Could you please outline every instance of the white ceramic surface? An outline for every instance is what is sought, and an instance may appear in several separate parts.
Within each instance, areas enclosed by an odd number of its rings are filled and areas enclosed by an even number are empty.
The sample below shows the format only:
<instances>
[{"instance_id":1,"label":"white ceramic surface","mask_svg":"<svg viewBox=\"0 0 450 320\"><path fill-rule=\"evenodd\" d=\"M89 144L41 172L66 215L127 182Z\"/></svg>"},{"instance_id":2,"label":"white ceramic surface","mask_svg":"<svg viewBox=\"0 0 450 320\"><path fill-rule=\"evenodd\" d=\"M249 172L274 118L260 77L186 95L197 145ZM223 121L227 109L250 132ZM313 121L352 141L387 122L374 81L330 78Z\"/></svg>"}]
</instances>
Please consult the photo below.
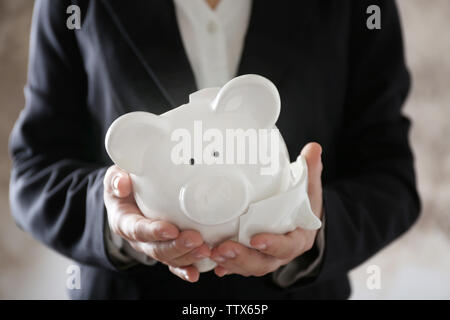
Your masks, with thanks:
<instances>
[{"instance_id":1,"label":"white ceramic surface","mask_svg":"<svg viewBox=\"0 0 450 320\"><path fill-rule=\"evenodd\" d=\"M227 239L237 240L247 245L251 235L260 232L286 233L299 226L309 229L318 229L321 224L311 210L306 191L307 182L306 163L302 157L290 165L287 149L281 135L275 131L279 144L277 169L269 174L262 174L263 164L228 164L205 164L205 159L198 159L194 146L188 163L178 164L173 162L173 151L179 141L173 141L173 133L180 128L192 135L195 141L199 120L203 132L214 129L226 136L226 129L273 129L280 113L280 98L277 88L267 79L257 75L245 75L233 79L221 88L211 88L200 90L190 95L188 103L158 116L147 112L134 112L123 115L114 121L106 134L106 149L113 162L130 174L133 184L135 199L143 214L149 218L170 221L182 230L197 229L211 247ZM202 273L215 267L215 263L206 259L196 265ZM228 150L222 150L218 157L226 158ZM203 142L203 151L207 150L216 155L215 150L208 150ZM271 141L267 135L265 143L270 145Z\"/></svg>"}]
</instances>

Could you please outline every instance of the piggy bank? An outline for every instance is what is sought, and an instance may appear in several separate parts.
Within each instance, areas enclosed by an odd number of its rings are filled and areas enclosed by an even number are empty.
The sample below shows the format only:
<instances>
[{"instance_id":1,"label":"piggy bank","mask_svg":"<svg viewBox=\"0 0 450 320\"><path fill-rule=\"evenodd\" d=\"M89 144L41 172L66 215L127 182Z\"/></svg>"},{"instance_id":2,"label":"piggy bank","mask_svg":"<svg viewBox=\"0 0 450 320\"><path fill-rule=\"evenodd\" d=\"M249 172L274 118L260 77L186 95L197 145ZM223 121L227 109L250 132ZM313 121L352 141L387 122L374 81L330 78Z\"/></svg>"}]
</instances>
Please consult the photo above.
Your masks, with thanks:
<instances>
[{"instance_id":1,"label":"piggy bank","mask_svg":"<svg viewBox=\"0 0 450 320\"><path fill-rule=\"evenodd\" d=\"M307 229L318 229L321 221L312 213L306 191L307 181L306 162L301 157L291 165L285 143L275 125L280 112L280 97L275 85L266 78L256 75L244 75L232 79L221 88L207 88L191 94L187 103L160 115L144 112L131 112L120 117L113 122L106 135L106 149L113 162L129 174L133 184L133 192L137 205L146 217L171 222L181 230L196 230L201 233L206 243L212 247L225 240L232 239L248 245L251 235L260 232L271 232L284 233L301 226ZM196 263L200 272L211 270L217 265L209 258Z\"/></svg>"}]
</instances>

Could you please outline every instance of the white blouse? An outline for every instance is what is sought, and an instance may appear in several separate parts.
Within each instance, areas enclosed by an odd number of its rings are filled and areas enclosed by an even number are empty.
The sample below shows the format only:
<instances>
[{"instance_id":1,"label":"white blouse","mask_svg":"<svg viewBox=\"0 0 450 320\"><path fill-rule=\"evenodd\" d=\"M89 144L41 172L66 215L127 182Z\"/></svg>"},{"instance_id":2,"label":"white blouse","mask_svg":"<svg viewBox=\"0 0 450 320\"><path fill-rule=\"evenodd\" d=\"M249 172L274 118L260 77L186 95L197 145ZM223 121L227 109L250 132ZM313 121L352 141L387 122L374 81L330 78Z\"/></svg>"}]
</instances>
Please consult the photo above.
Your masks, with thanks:
<instances>
[{"instance_id":1,"label":"white blouse","mask_svg":"<svg viewBox=\"0 0 450 320\"><path fill-rule=\"evenodd\" d=\"M198 89L221 86L236 76L243 49L245 37L249 23L251 8L251 0L220 0L214 11L205 0L174 0L177 21L186 53L193 71Z\"/></svg>"}]
</instances>

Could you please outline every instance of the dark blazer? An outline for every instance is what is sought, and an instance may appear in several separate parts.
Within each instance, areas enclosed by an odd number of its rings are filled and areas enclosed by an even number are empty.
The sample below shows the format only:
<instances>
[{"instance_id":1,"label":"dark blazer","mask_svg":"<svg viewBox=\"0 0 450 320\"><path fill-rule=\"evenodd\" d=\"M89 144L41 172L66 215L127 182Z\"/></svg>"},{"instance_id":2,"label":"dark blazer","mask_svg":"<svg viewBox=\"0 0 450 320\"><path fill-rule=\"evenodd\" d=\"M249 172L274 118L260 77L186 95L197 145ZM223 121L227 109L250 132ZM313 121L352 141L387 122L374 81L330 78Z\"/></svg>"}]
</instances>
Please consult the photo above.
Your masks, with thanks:
<instances>
[{"instance_id":1,"label":"dark blazer","mask_svg":"<svg viewBox=\"0 0 450 320\"><path fill-rule=\"evenodd\" d=\"M111 163L104 149L105 133L112 121L126 112L144 110L159 114L186 102L189 94L196 90L193 74L183 48L172 2L168 0L138 1L73 1L81 7L82 27L79 31L66 29L68 1L36 1L32 27L28 81L25 89L26 104L10 136L10 149L13 161L10 190L11 209L18 225L37 239L81 265L81 290L69 291L73 298L346 298L351 294L347 273L406 231L418 217L420 204L416 191L412 152L408 143L409 122L400 111L411 84L405 65L401 32L394 1L254 1L239 74L256 73L271 79L281 92L282 107L278 125L293 161L307 141L318 141L323 147L324 208L326 216L325 251L318 275L299 281L287 288L278 287L270 276L245 278L235 275L220 279L212 273L203 274L197 284L187 283L172 275L164 265L148 266L141 265L118 271L105 251L104 234L105 215L102 180L106 169ZM381 8L381 30L368 30L366 7L377 3Z\"/></svg>"}]
</instances>

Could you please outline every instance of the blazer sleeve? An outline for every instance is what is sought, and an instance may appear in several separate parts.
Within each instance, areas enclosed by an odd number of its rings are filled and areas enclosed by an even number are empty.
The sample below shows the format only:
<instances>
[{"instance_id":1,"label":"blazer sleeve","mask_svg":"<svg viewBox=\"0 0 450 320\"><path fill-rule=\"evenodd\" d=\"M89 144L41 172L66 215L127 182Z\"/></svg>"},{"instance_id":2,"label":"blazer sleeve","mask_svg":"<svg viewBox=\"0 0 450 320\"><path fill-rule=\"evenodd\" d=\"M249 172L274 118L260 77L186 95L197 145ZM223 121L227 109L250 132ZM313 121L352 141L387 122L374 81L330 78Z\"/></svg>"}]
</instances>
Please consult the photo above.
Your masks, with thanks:
<instances>
[{"instance_id":1,"label":"blazer sleeve","mask_svg":"<svg viewBox=\"0 0 450 320\"><path fill-rule=\"evenodd\" d=\"M63 1L38 0L35 4L30 41L30 52L27 84L25 88L26 105L15 125L10 137L10 153L13 161L10 184L10 206L17 225L40 241L64 255L82 263L114 269L105 250L104 236L105 210L103 202L103 179L106 169L103 164L97 161L99 152L93 142L94 138L93 125L86 107L87 94L85 70L75 36L76 30L70 30L66 27L67 9L70 3Z\"/></svg>"},{"instance_id":2,"label":"blazer sleeve","mask_svg":"<svg viewBox=\"0 0 450 320\"><path fill-rule=\"evenodd\" d=\"M324 185L324 205L327 221L325 228L325 250L319 274L316 280L326 279L340 274L344 275L373 255L410 228L419 215L421 205L416 189L413 154L408 141L410 122L402 113L401 109L410 87L410 78L405 64L401 31L398 14L394 1L376 1L381 10L381 29L369 30L366 26L367 8L374 1L352 1L353 6L349 56L349 75L346 108L340 141L337 148L339 176Z\"/></svg>"}]
</instances>

